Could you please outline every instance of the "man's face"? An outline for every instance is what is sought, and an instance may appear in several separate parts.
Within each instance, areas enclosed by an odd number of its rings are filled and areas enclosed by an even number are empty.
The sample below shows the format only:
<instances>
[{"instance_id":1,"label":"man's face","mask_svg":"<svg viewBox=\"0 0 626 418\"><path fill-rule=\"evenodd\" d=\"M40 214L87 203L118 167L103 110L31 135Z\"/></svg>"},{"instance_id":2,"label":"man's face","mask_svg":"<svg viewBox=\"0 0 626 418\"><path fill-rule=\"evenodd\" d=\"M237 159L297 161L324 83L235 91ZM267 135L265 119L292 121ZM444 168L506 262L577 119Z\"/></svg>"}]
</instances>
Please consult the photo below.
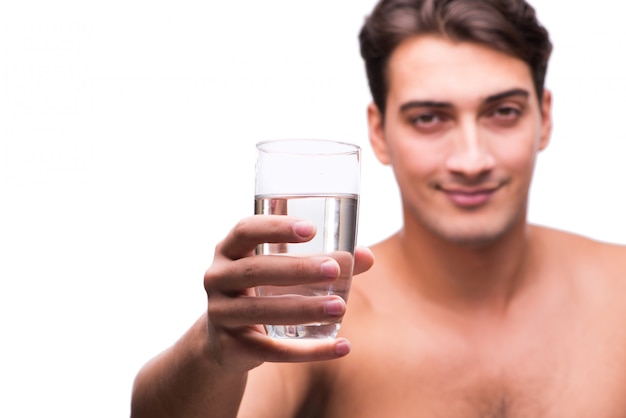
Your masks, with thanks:
<instances>
[{"instance_id":1,"label":"man's face","mask_svg":"<svg viewBox=\"0 0 626 418\"><path fill-rule=\"evenodd\" d=\"M502 236L515 225L525 222L528 193L537 152L547 145L551 128L550 115L550 94L546 92L539 105L529 67L521 60L478 44L453 42L436 36L419 36L405 41L392 53L388 70L389 87L384 123L374 104L369 107L370 136L376 154L383 163L392 165L402 195L406 227L424 228L446 240L468 245L487 244Z\"/></svg>"}]
</instances>

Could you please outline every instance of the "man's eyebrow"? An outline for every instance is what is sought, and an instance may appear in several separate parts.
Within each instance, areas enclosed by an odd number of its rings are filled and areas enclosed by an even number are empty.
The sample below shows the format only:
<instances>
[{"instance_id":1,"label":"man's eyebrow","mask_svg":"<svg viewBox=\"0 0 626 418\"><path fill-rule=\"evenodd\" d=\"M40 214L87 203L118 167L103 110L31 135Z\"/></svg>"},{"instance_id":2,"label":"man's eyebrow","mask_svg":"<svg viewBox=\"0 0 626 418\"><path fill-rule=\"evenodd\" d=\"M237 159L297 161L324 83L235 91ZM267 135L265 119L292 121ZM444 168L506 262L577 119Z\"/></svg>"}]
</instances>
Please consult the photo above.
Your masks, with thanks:
<instances>
[{"instance_id":1,"label":"man's eyebrow","mask_svg":"<svg viewBox=\"0 0 626 418\"><path fill-rule=\"evenodd\" d=\"M531 95L527 90L519 88L516 88L509 90L489 96L485 99L484 103L490 103L514 96L522 96L527 98Z\"/></svg>"},{"instance_id":2,"label":"man's eyebrow","mask_svg":"<svg viewBox=\"0 0 626 418\"><path fill-rule=\"evenodd\" d=\"M400 112L406 111L412 108L422 107L437 108L451 108L454 106L449 102L445 102L430 100L413 100L405 103L400 106ZM527 90L519 88L514 88L506 91L488 96L484 101L484 103L490 103L514 96L521 96L527 98L531 95Z\"/></svg>"},{"instance_id":3,"label":"man's eyebrow","mask_svg":"<svg viewBox=\"0 0 626 418\"><path fill-rule=\"evenodd\" d=\"M448 102L441 102L429 100L413 100L400 105L400 112L403 112L412 108L420 107L441 108L452 108L452 104Z\"/></svg>"}]
</instances>

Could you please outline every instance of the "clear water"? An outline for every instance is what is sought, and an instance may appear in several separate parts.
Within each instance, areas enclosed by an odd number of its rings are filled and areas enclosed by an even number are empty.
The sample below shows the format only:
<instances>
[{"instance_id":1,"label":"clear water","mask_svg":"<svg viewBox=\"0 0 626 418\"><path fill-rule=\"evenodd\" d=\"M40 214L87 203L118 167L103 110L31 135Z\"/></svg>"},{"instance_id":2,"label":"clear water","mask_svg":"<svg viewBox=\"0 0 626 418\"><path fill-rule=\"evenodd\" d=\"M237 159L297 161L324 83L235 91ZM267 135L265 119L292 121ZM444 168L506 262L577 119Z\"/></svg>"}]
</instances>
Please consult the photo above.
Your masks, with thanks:
<instances>
[{"instance_id":1,"label":"clear water","mask_svg":"<svg viewBox=\"0 0 626 418\"><path fill-rule=\"evenodd\" d=\"M295 294L309 296L339 295L347 301L352 275L354 249L356 240L356 231L358 211L358 197L356 195L308 196L257 196L255 200L255 214L289 215L312 221L317 226L317 234L311 241L304 243L270 243L262 244L257 247L257 255L282 254L298 256L322 254L335 258L341 267L340 277L332 283L312 284L297 286L261 286L257 288L257 295L264 296ZM340 322L324 323L289 325L278 325L266 324L268 335L276 338L335 338L340 328Z\"/></svg>"}]
</instances>

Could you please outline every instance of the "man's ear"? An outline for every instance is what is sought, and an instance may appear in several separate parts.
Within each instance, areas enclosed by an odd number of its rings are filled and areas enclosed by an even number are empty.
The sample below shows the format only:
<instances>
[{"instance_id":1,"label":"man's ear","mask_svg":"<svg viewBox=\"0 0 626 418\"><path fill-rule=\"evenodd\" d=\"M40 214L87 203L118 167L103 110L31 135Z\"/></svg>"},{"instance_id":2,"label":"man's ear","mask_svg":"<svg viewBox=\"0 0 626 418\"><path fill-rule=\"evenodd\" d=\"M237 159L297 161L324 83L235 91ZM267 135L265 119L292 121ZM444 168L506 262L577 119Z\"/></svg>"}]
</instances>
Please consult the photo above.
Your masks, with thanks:
<instances>
[{"instance_id":1,"label":"man's ear","mask_svg":"<svg viewBox=\"0 0 626 418\"><path fill-rule=\"evenodd\" d=\"M388 165L390 162L387 146L384 135L383 123L383 116L374 102L373 102L368 105L367 111L367 115L369 130L369 138L374 152L378 160L383 164Z\"/></svg>"},{"instance_id":2,"label":"man's ear","mask_svg":"<svg viewBox=\"0 0 626 418\"><path fill-rule=\"evenodd\" d=\"M552 115L551 111L552 105L552 95L550 91L546 89L544 89L543 95L541 103L541 115L542 119L541 124L541 133L539 146L539 150L544 150L548 145L550 140L552 129Z\"/></svg>"}]
</instances>

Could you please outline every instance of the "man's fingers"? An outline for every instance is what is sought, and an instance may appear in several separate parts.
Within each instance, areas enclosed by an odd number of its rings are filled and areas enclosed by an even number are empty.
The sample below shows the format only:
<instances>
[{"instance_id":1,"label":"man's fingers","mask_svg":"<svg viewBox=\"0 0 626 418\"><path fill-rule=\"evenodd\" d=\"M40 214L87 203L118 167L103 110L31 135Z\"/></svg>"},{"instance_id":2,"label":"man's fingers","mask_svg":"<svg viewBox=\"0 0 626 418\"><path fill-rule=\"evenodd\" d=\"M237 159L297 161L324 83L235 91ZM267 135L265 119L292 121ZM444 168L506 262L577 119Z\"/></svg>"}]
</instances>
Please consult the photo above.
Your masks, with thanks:
<instances>
[{"instance_id":1,"label":"man's fingers","mask_svg":"<svg viewBox=\"0 0 626 418\"><path fill-rule=\"evenodd\" d=\"M293 325L311 323L331 323L339 321L346 312L346 302L340 296L330 296L308 297L296 295L284 295L267 297L240 296L235 298L223 297L216 297L209 300L208 312L209 320L214 324L219 324L220 327L233 329L260 324L283 325Z\"/></svg>"},{"instance_id":2,"label":"man's fingers","mask_svg":"<svg viewBox=\"0 0 626 418\"><path fill-rule=\"evenodd\" d=\"M248 341L242 341L266 362L287 362L292 363L330 360L342 357L348 354L351 348L349 341L345 338L329 339L273 339L257 333L250 333L243 338Z\"/></svg>"},{"instance_id":3,"label":"man's fingers","mask_svg":"<svg viewBox=\"0 0 626 418\"><path fill-rule=\"evenodd\" d=\"M335 252L332 256L306 257L278 255L274 256L267 255L252 257L244 257L234 261L223 262L215 265L205 273L205 287L208 293L214 290L226 293L235 292L264 285L284 286L320 283L322 287L340 277L341 271L345 266L344 254L349 257L349 253ZM360 247L355 250L353 274L359 274L371 268L374 262L374 255L368 248Z\"/></svg>"},{"instance_id":4,"label":"man's fingers","mask_svg":"<svg viewBox=\"0 0 626 418\"><path fill-rule=\"evenodd\" d=\"M205 287L208 293L214 289L224 293L239 292L244 289L265 285L284 286L320 283L323 288L328 288L328 283L338 278L340 271L340 267L336 260L330 257L298 257L277 255L273 256L262 256L247 257L234 261L225 262L215 266L205 272Z\"/></svg>"},{"instance_id":5,"label":"man's fingers","mask_svg":"<svg viewBox=\"0 0 626 418\"><path fill-rule=\"evenodd\" d=\"M375 260L374 255L370 249L365 247L357 247L355 250L355 254L353 274L356 275L365 272L371 268Z\"/></svg>"},{"instance_id":6,"label":"man's fingers","mask_svg":"<svg viewBox=\"0 0 626 418\"><path fill-rule=\"evenodd\" d=\"M235 260L249 255L260 243L296 243L308 241L314 237L316 231L315 227L312 223L293 217L282 215L255 215L242 220L231 230L223 241L216 247L216 252L230 259Z\"/></svg>"}]
</instances>

